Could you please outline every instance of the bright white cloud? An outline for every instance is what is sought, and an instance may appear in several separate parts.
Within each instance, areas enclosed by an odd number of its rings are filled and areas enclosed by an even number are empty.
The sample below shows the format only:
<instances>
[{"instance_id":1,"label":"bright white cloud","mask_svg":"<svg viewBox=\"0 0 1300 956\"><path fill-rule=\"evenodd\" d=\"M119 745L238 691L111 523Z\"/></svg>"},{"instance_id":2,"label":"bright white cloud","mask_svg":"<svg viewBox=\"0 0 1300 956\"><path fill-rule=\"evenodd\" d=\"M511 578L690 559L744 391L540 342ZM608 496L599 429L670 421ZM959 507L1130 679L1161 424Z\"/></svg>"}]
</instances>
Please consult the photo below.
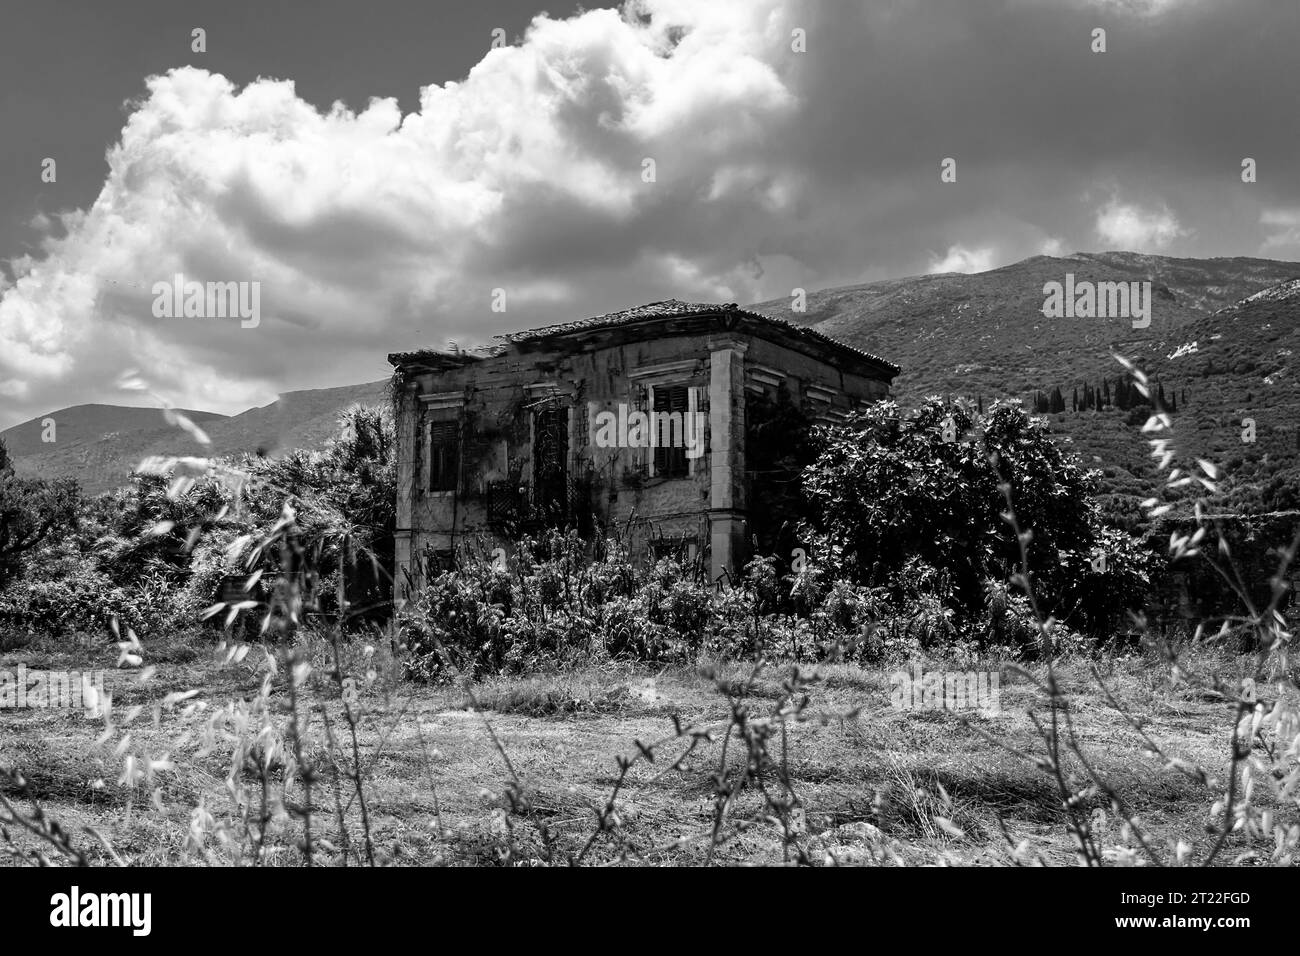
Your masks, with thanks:
<instances>
[{"instance_id":1,"label":"bright white cloud","mask_svg":"<svg viewBox=\"0 0 1300 956\"><path fill-rule=\"evenodd\" d=\"M1168 207L1163 206L1159 209L1150 209L1131 203L1125 203L1113 197L1097 211L1095 229L1098 237L1107 248L1124 251L1153 252L1165 249L1175 240L1189 234Z\"/></svg>"},{"instance_id":2,"label":"bright white cloud","mask_svg":"<svg viewBox=\"0 0 1300 956\"><path fill-rule=\"evenodd\" d=\"M974 273L987 271L994 268L996 251L990 247L968 248L959 244L951 246L944 258L933 258L928 271L932 274L947 273Z\"/></svg>"},{"instance_id":3,"label":"bright white cloud","mask_svg":"<svg viewBox=\"0 0 1300 956\"><path fill-rule=\"evenodd\" d=\"M754 280L737 252L694 255L693 245L711 242L704 234L665 241L676 210L707 204L721 233L751 215L780 213L798 200L807 182L797 173L758 160L764 140L794 111L796 97L769 60L788 59L788 30L776 0L709 3L645 0L628 11L594 10L564 20L536 17L521 45L491 50L462 82L423 88L418 112L403 117L394 99L374 99L365 110L318 110L297 96L292 82L265 79L239 89L220 75L186 67L150 79L109 156L109 176L91 209L64 216L64 238L45 237L42 256L16 262L17 281L0 297L0 392L33 409L67 404L66 383L113 382L123 368L138 367L152 387L179 405L234 410L268 398L297 364L325 368L350 351L421 340L483 340L485 333L550 319L575 301L581 268L601 270L580 291L640 284L667 295L712 293L743 300ZM154 318L151 288L178 273L198 282L261 282L261 322L256 329L240 327L239 320ZM495 288L507 291L507 315L489 311ZM645 158L657 162L655 182L642 181Z\"/></svg>"}]
</instances>

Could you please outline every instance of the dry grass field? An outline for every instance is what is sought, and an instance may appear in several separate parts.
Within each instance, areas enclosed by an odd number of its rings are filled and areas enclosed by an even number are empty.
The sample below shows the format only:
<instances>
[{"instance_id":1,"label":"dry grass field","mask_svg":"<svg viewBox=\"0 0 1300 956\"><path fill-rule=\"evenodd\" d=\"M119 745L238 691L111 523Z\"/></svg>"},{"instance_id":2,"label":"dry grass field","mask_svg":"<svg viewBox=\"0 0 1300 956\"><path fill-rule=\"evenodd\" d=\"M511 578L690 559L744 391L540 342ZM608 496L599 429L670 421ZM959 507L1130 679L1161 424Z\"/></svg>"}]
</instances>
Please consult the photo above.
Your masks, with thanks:
<instances>
[{"instance_id":1,"label":"dry grass field","mask_svg":"<svg viewBox=\"0 0 1300 956\"><path fill-rule=\"evenodd\" d=\"M764 766L735 791L718 822L719 769L728 766L735 780L749 757L736 736L722 734L740 706L747 719L760 719L784 699L788 668L738 664L679 666L653 672L617 664L453 687L398 682L390 655L355 644L345 647L340 672L358 675L356 738L360 787L348 776L353 750L337 681L316 680L333 666L322 646L312 650L313 674L299 689L306 762L316 765L311 817L316 863L367 862L366 832L376 864L523 865L546 863L771 864L799 858L815 864L998 865L1077 862L1053 775L1028 760L1045 752L1032 718L1051 720L1047 694L1027 676L1003 672L999 716L891 708L889 672L833 664L815 668L806 706L770 743L779 770ZM146 647L144 665L156 668L144 682L139 668L115 670L116 650L85 645L57 650L40 642L0 656L0 670L107 668L113 727L78 711L0 710L0 766L20 770L28 781L25 799L11 786L7 798L22 808L34 797L93 863L302 865L302 781L282 786L287 746L270 752L267 836L255 838L264 789L255 758L291 718L288 667L281 658L260 711L256 707L268 675L267 652L257 645L238 663L215 656L210 640ZM1172 860L1179 840L1198 859L1214 841L1210 807L1224 792L1236 705L1195 686L1198 674L1237 682L1251 664L1207 651L1182 662L1192 680L1172 688L1164 665L1136 654L1100 666L1107 690L1130 717L1117 710L1082 659L1064 659L1055 669L1083 755L1138 819L1152 846ZM1080 802L1109 861L1124 862L1139 848L1104 794ZM784 772L797 802L784 823L763 812L760 782ZM1273 852L1273 840L1231 834L1217 863ZM1213 779L1203 784L1152 753L1130 718L1169 756L1204 768ZM681 725L716 730L678 764L688 738L675 736L674 715ZM633 760L612 805L621 759L641 756L638 745L666 740L649 759ZM156 768L127 785L126 760ZM35 836L13 833L20 846L35 846ZM1079 770L1078 758L1066 754L1065 771ZM1272 799L1261 785L1255 803ZM961 669L997 668L990 661ZM188 700L164 702L193 689Z\"/></svg>"}]
</instances>

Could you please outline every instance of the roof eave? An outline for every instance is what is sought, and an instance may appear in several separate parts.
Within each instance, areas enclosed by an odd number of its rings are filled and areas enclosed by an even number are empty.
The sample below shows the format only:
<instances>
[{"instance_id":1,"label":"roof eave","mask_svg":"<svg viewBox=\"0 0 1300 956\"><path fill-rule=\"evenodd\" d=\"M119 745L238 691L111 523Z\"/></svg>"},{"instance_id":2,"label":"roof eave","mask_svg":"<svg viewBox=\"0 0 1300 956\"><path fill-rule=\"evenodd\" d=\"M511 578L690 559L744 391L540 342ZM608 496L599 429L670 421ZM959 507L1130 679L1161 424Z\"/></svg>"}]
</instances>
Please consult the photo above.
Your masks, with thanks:
<instances>
[{"instance_id":1,"label":"roof eave","mask_svg":"<svg viewBox=\"0 0 1300 956\"><path fill-rule=\"evenodd\" d=\"M849 360L891 380L902 370L879 356L858 349L813 329L747 310L720 308L706 311L658 316L648 316L631 321L597 323L584 325L576 324L500 335L496 337L526 352L543 348L546 344L598 332L643 330L650 326L691 319L727 319L753 322L756 331L768 330L782 333L818 351L824 357L830 356Z\"/></svg>"},{"instance_id":2,"label":"roof eave","mask_svg":"<svg viewBox=\"0 0 1300 956\"><path fill-rule=\"evenodd\" d=\"M416 350L407 352L388 353L387 359L388 363L396 368L410 368L419 367L431 370L444 370L461 367L482 361L484 357L467 353L446 353Z\"/></svg>"}]
</instances>

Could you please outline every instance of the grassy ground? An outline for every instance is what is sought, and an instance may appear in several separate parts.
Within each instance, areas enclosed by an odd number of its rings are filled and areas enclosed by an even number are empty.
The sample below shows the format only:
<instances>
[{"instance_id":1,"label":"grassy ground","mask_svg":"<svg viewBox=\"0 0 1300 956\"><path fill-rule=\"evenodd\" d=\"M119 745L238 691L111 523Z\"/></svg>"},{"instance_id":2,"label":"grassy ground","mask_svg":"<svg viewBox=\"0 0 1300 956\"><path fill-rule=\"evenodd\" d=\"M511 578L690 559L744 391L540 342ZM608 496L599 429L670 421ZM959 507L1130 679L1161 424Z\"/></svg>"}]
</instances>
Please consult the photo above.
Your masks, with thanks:
<instances>
[{"instance_id":1,"label":"grassy ground","mask_svg":"<svg viewBox=\"0 0 1300 956\"><path fill-rule=\"evenodd\" d=\"M391 680L392 661L351 647L342 668L348 673L378 672L360 698L364 713L357 728L366 814L378 862L480 864L535 862L549 850L562 863L586 845L619 774L618 757L638 754L637 744L674 736L673 714L684 724L725 726L732 708L716 684L743 684L753 665L679 666L653 671L615 664L569 673L493 679L469 687L425 686ZM891 709L889 672L840 665L819 667L804 720L791 724L784 759L802 809L794 818L799 843L814 862L1008 864L1011 846L1028 840L1030 860L1069 865L1074 859L1061 802L1049 774L1004 748L1042 754L1030 712L1046 716L1045 696L1030 680L1003 675L1000 716ZM107 667L115 730L77 711L0 710L0 766L22 770L34 795L94 862L113 862L97 831L123 862L143 864L222 863L249 856L240 820L260 813L261 784L256 773L235 774L247 791L234 797L228 784L234 737L256 738L258 725L236 733L238 702L256 699L266 673L260 646L238 663L214 660L210 641L145 647L153 678L141 683L139 670L113 670L118 651L94 642L37 645L0 655L0 669ZM1212 694L1171 687L1158 664L1133 656L1108 665L1107 687L1169 754L1199 765L1220 781L1212 788L1163 765L1096 686L1085 660L1066 661L1058 669L1085 754L1128 804L1163 853L1179 838L1201 855L1214 836L1206 830L1211 803L1222 796L1234 708ZM721 740L701 744L677 769L671 765L685 744L680 740L631 766L616 803L626 848L642 863L693 864L705 862L713 823ZM338 791L352 849L364 855L362 807L348 779L334 788L321 712L328 714L344 755L352 754L339 693L326 681L308 688L310 755L323 769L313 797L320 862L340 862L342 843L334 794ZM769 821L732 826L753 817L762 805L753 787L739 793L723 825L713 863L778 864L785 855L781 828ZM282 816L266 843L264 864L299 865L300 823ZM1104 846L1136 848L1098 795L1087 802ZM760 715L782 697L782 669L761 672L744 704ZM202 849L185 844L198 805L229 828L229 841L211 834ZM120 782L127 754L174 764L133 789ZM286 665L271 677L270 718L281 727L288 719ZM1205 656L1190 665L1231 680L1245 672L1246 661ZM606 834L594 840L585 862L619 860L618 842ZM1234 833L1221 860L1228 863L1246 851L1272 849ZM523 812L511 814L504 792L515 778ZM744 749L730 741L728 765L744 764ZM198 690L188 701L162 706L167 694ZM314 673L323 679L329 665L318 647ZM295 783L287 799L300 804L303 789Z\"/></svg>"}]
</instances>

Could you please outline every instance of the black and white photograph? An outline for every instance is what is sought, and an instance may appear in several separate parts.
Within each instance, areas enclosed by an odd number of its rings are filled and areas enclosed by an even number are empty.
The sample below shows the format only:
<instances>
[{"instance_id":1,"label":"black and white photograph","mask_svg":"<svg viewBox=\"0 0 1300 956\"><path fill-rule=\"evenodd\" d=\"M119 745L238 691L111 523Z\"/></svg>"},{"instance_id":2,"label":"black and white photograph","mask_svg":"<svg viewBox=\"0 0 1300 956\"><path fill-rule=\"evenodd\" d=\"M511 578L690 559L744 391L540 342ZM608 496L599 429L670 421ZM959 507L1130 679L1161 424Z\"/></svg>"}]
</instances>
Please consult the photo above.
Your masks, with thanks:
<instances>
[{"instance_id":1,"label":"black and white photograph","mask_svg":"<svg viewBox=\"0 0 1300 956\"><path fill-rule=\"evenodd\" d=\"M546 4L538 0L0 0L0 881L29 893L14 938L181 942L206 932L376 932L353 924L427 891L431 915L486 904L522 932L524 898L582 932L589 892L666 913L702 894L744 925L807 916L827 893L849 894L904 923L1001 916L1041 945L1138 937L1240 947L1295 924L1273 871L1300 866L1300 604L1300 5L1291 0L636 0ZM622 933L670 931L670 918L626 912Z\"/></svg>"}]
</instances>

